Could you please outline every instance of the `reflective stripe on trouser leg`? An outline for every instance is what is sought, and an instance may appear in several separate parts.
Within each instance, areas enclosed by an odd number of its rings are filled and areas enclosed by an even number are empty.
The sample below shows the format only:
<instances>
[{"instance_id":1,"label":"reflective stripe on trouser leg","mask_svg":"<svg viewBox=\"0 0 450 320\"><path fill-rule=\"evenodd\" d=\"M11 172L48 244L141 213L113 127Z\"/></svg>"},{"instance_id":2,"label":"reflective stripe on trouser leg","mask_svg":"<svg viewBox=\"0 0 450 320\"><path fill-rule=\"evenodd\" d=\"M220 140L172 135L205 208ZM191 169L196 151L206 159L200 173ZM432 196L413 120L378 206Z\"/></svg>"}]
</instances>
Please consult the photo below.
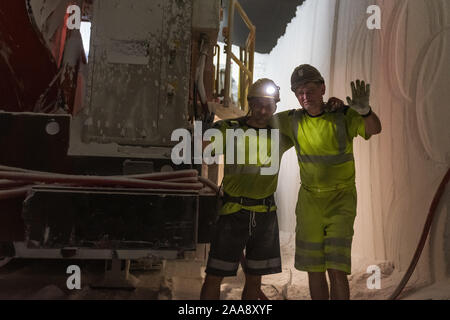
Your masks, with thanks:
<instances>
[{"instance_id":1,"label":"reflective stripe on trouser leg","mask_svg":"<svg viewBox=\"0 0 450 320\"><path fill-rule=\"evenodd\" d=\"M260 260L254 260L248 259L246 260L248 269L256 270L260 270L276 268L281 267L281 258L272 258L274 259Z\"/></svg>"},{"instance_id":2,"label":"reflective stripe on trouser leg","mask_svg":"<svg viewBox=\"0 0 450 320\"><path fill-rule=\"evenodd\" d=\"M352 239L348 238L326 238L324 242L325 247L325 251L326 269L334 269L346 272L347 274L351 273L351 251Z\"/></svg>"},{"instance_id":3,"label":"reflective stripe on trouser leg","mask_svg":"<svg viewBox=\"0 0 450 320\"><path fill-rule=\"evenodd\" d=\"M208 261L207 267L210 268L222 271L226 271L229 272L237 270L239 266L239 262L229 262L213 258L209 258Z\"/></svg>"},{"instance_id":4,"label":"reflective stripe on trouser leg","mask_svg":"<svg viewBox=\"0 0 450 320\"><path fill-rule=\"evenodd\" d=\"M295 268L299 270L310 272L323 272L326 270L325 261L324 246L323 242L309 242L297 239L296 241L295 260Z\"/></svg>"},{"instance_id":5,"label":"reflective stripe on trouser leg","mask_svg":"<svg viewBox=\"0 0 450 320\"><path fill-rule=\"evenodd\" d=\"M295 262L295 267L300 270L311 272L323 272L329 269L334 269L343 271L347 273L351 273L351 239L325 239L324 243L317 243L302 241L296 241ZM333 245L333 242L338 244Z\"/></svg>"},{"instance_id":6,"label":"reflective stripe on trouser leg","mask_svg":"<svg viewBox=\"0 0 450 320\"><path fill-rule=\"evenodd\" d=\"M314 256L311 252L306 252L302 250L296 250L295 255L295 268L302 271L311 272L326 272L325 258L324 254L320 252L316 252Z\"/></svg>"}]
</instances>

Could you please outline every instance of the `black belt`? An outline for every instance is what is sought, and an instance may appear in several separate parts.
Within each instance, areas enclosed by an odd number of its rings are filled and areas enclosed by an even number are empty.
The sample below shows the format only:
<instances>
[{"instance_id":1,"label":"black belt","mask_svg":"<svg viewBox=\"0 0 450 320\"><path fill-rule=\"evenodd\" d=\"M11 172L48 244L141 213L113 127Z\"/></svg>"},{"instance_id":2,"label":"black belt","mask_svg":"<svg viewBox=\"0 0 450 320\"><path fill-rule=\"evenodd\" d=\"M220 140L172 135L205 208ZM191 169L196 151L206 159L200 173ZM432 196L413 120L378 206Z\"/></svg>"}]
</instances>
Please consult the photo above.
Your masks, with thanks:
<instances>
[{"instance_id":1,"label":"black belt","mask_svg":"<svg viewBox=\"0 0 450 320\"><path fill-rule=\"evenodd\" d=\"M230 202L235 203L237 203L244 206L253 206L262 205L267 206L269 210L275 203L274 195L272 194L271 196L261 199L255 199L243 197L233 197L225 193L223 198L223 202L226 203Z\"/></svg>"}]
</instances>

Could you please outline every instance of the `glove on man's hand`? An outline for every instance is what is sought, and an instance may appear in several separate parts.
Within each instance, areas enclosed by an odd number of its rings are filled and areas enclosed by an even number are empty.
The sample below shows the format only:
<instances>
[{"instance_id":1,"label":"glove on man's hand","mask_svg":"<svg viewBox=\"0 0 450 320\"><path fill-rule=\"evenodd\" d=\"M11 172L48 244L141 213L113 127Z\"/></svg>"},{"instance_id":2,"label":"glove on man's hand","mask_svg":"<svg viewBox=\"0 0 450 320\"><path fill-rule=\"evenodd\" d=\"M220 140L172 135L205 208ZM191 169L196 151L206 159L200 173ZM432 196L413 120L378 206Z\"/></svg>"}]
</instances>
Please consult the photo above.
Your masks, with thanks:
<instances>
[{"instance_id":1,"label":"glove on man's hand","mask_svg":"<svg viewBox=\"0 0 450 320\"><path fill-rule=\"evenodd\" d=\"M356 80L356 86L354 81L351 82L352 95L352 99L349 97L347 97L347 102L350 107L361 115L364 116L369 114L371 110L369 103L370 91L370 84L366 85L364 81Z\"/></svg>"}]
</instances>

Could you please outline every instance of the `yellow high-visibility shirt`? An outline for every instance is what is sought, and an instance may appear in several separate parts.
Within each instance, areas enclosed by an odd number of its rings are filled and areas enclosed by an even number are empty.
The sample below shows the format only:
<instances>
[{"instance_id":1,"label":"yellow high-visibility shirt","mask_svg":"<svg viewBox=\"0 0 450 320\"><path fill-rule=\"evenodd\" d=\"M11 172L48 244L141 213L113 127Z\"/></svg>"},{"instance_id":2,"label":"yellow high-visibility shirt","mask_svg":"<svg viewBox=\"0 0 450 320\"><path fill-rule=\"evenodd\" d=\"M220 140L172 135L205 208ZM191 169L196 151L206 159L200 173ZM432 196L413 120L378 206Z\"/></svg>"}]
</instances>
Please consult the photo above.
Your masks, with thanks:
<instances>
[{"instance_id":1,"label":"yellow high-visibility shirt","mask_svg":"<svg viewBox=\"0 0 450 320\"><path fill-rule=\"evenodd\" d=\"M224 192L233 197L244 197L254 199L263 199L268 197L275 193L278 179L278 167L274 174L268 175L261 174L261 167L271 167L270 157L272 156L271 143L271 127L266 128L267 136L261 135L259 128L253 128L246 124L245 118L220 121L214 124L214 128L218 129L222 132L223 142L223 150L216 150L216 155L223 151L224 157L224 169L223 188ZM227 163L227 152L226 147L227 143L226 134L226 129L236 130L241 129L246 133L252 128L256 133L257 145L256 156L249 146L250 139L246 138L245 149L245 163L241 164L237 164L237 153L238 149L243 148L242 144L236 143L235 147L233 163ZM267 212L267 207L263 205L251 206L245 206L235 203L226 203L220 211L220 214L230 214L238 211L242 209L259 212ZM279 133L279 152L278 165L284 152L293 146L291 139ZM256 158L256 163L250 162L250 150ZM260 152L260 148L263 144L267 147L267 152ZM276 210L275 204L270 211ZM263 155L267 153L267 158Z\"/></svg>"},{"instance_id":2,"label":"yellow high-visibility shirt","mask_svg":"<svg viewBox=\"0 0 450 320\"><path fill-rule=\"evenodd\" d=\"M303 109L285 111L274 115L271 125L280 129L280 133L290 137L295 146L299 164L301 181L303 186L313 191L325 191L341 189L355 184L355 167L353 153L353 139L358 135L367 140L371 137L366 135L364 119L355 111L347 107L340 111L334 112L325 112L321 115L315 117L311 116Z\"/></svg>"}]
</instances>

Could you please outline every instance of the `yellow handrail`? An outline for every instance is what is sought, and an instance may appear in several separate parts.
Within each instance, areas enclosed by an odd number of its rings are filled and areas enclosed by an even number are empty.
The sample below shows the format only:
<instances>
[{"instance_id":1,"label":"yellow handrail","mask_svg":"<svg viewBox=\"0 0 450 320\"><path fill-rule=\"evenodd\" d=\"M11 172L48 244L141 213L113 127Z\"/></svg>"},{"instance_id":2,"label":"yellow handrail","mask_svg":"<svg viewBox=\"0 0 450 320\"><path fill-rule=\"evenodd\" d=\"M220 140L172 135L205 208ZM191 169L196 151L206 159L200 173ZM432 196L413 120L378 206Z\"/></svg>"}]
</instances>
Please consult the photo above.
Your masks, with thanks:
<instances>
[{"instance_id":1,"label":"yellow handrail","mask_svg":"<svg viewBox=\"0 0 450 320\"><path fill-rule=\"evenodd\" d=\"M226 37L226 68L225 72L224 105L227 108L230 104L231 64L231 60L235 61L240 68L239 91L239 100L241 109L248 112L248 105L246 97L249 87L253 82L255 44L256 28L252 23L240 4L237 0L229 0L228 21L228 31ZM234 23L234 19L235 9L236 9L247 26L250 32L244 48L241 48L240 58L236 57L232 52L232 46Z\"/></svg>"}]
</instances>

